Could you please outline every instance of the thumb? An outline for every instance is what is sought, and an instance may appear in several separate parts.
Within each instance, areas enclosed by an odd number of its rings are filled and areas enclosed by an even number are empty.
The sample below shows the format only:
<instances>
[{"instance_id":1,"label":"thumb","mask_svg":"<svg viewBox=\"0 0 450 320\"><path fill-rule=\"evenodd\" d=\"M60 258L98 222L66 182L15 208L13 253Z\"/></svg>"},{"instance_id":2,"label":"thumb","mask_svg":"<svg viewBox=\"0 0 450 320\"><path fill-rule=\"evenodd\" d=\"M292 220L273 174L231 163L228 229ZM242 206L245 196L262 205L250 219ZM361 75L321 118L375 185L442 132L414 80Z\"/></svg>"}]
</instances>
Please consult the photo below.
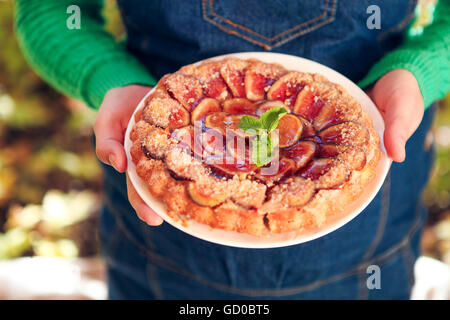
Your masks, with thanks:
<instances>
[{"instance_id":1,"label":"thumb","mask_svg":"<svg viewBox=\"0 0 450 320\"><path fill-rule=\"evenodd\" d=\"M423 101L418 84L414 76L409 71L398 69L388 73L378 80L373 89L369 91L369 94L374 101L382 115L385 123L384 142L388 156L394 161L399 162L403 162L405 158L405 146L407 141L420 124L424 112Z\"/></svg>"},{"instance_id":2,"label":"thumb","mask_svg":"<svg viewBox=\"0 0 450 320\"><path fill-rule=\"evenodd\" d=\"M393 91L380 97L374 94L374 100L381 112L385 123L384 142L388 155L396 162L403 162L406 156L405 147L407 141L419 125L423 115L423 104L421 95L406 88L394 88Z\"/></svg>"},{"instance_id":3,"label":"thumb","mask_svg":"<svg viewBox=\"0 0 450 320\"><path fill-rule=\"evenodd\" d=\"M411 107L414 102L410 97L406 96L402 99L395 98L394 101L388 101L389 107L389 111L384 115L385 123L384 141L387 152L394 162L403 162L406 156L405 147L407 141L418 126L417 115L412 112Z\"/></svg>"}]
</instances>

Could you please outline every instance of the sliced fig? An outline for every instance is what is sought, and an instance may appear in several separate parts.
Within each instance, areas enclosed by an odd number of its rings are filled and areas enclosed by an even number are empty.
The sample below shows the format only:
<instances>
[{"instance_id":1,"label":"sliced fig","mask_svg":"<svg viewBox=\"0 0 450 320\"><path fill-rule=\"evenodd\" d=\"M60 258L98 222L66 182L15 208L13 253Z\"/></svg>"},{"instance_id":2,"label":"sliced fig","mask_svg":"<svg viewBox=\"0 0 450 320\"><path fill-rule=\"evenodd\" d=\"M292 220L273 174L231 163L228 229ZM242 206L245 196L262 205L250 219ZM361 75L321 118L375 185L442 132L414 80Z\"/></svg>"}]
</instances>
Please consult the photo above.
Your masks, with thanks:
<instances>
[{"instance_id":1,"label":"sliced fig","mask_svg":"<svg viewBox=\"0 0 450 320\"><path fill-rule=\"evenodd\" d=\"M218 130L224 135L233 134L238 135L244 137L250 137L256 134L249 132L244 132L243 130L239 129L238 125L244 115L243 114L239 115L229 115L225 112L217 112L206 116L205 121L205 127Z\"/></svg>"},{"instance_id":2,"label":"sliced fig","mask_svg":"<svg viewBox=\"0 0 450 320\"><path fill-rule=\"evenodd\" d=\"M345 115L341 111L330 104L326 103L322 107L320 111L316 117L314 118L313 123L314 128L319 131L331 125L337 124L344 121L348 120Z\"/></svg>"},{"instance_id":3,"label":"sliced fig","mask_svg":"<svg viewBox=\"0 0 450 320\"><path fill-rule=\"evenodd\" d=\"M187 126L182 128L176 129L171 133L171 139L177 143L181 145L185 146L192 150L194 145L194 127L192 126Z\"/></svg>"},{"instance_id":4,"label":"sliced fig","mask_svg":"<svg viewBox=\"0 0 450 320\"><path fill-rule=\"evenodd\" d=\"M273 101L267 101L259 105L257 110L256 111L256 115L260 117L266 111L276 107L282 107L289 111L290 113L290 109L281 101L277 100Z\"/></svg>"},{"instance_id":5,"label":"sliced fig","mask_svg":"<svg viewBox=\"0 0 450 320\"><path fill-rule=\"evenodd\" d=\"M280 158L274 158L269 164L258 169L255 174L255 177L260 180L269 185L271 185L275 182L278 181L284 177L291 174L295 171L296 166L294 160L282 157Z\"/></svg>"},{"instance_id":6,"label":"sliced fig","mask_svg":"<svg viewBox=\"0 0 450 320\"><path fill-rule=\"evenodd\" d=\"M321 189L333 189L338 187L347 181L349 177L350 173L349 169L343 162L336 159L328 158L322 158L318 159L314 159L305 167L301 171L300 176L306 179L311 179L309 180L315 181L316 188Z\"/></svg>"},{"instance_id":7,"label":"sliced fig","mask_svg":"<svg viewBox=\"0 0 450 320\"><path fill-rule=\"evenodd\" d=\"M159 127L173 129L183 127L190 123L190 116L188 111L179 103L175 100L170 98L154 98L148 102L143 111L143 118L149 123Z\"/></svg>"},{"instance_id":8,"label":"sliced fig","mask_svg":"<svg viewBox=\"0 0 450 320\"><path fill-rule=\"evenodd\" d=\"M269 201L274 202L280 203L284 206L286 204L291 207L299 207L305 205L312 198L315 193L315 185L313 181L299 177L291 177L286 180L284 184L275 186L269 193Z\"/></svg>"},{"instance_id":9,"label":"sliced fig","mask_svg":"<svg viewBox=\"0 0 450 320\"><path fill-rule=\"evenodd\" d=\"M279 136L279 148L285 148L291 146L297 142L302 134L302 130L303 126L301 120L295 116L291 114L287 114L280 119L277 127Z\"/></svg>"},{"instance_id":10,"label":"sliced fig","mask_svg":"<svg viewBox=\"0 0 450 320\"><path fill-rule=\"evenodd\" d=\"M246 98L245 89L245 74L248 63L247 61L234 58L230 58L225 60L220 70L221 75L231 92L234 97Z\"/></svg>"},{"instance_id":11,"label":"sliced fig","mask_svg":"<svg viewBox=\"0 0 450 320\"><path fill-rule=\"evenodd\" d=\"M323 105L323 101L317 96L316 96L314 92L309 89L309 87L305 87L297 96L294 107L293 112L294 113L299 115L311 122L317 115L320 111Z\"/></svg>"},{"instance_id":12,"label":"sliced fig","mask_svg":"<svg viewBox=\"0 0 450 320\"><path fill-rule=\"evenodd\" d=\"M187 190L189 195L193 201L200 205L209 207L213 207L218 205L225 201L228 197L225 192L220 192L214 189L214 186L204 184L200 184L197 182L189 182L187 185Z\"/></svg>"},{"instance_id":13,"label":"sliced fig","mask_svg":"<svg viewBox=\"0 0 450 320\"><path fill-rule=\"evenodd\" d=\"M237 161L233 158L226 158L226 160L221 163L215 163L211 165L212 172L221 177L232 178L233 176L237 176L241 178L245 178L250 172L254 172L257 168L257 166L249 161L240 162L242 161Z\"/></svg>"},{"instance_id":14,"label":"sliced fig","mask_svg":"<svg viewBox=\"0 0 450 320\"><path fill-rule=\"evenodd\" d=\"M228 115L226 112L217 112L208 115L205 117L205 121L204 124L206 128L209 128L219 130L224 136L226 132L226 119Z\"/></svg>"},{"instance_id":15,"label":"sliced fig","mask_svg":"<svg viewBox=\"0 0 450 320\"><path fill-rule=\"evenodd\" d=\"M216 99L220 101L223 101L229 98L229 93L225 82L220 73L221 63L216 61L208 61L194 68L194 75L197 76L201 83L204 91L205 96Z\"/></svg>"},{"instance_id":16,"label":"sliced fig","mask_svg":"<svg viewBox=\"0 0 450 320\"><path fill-rule=\"evenodd\" d=\"M202 147L202 153L203 157L207 157L211 155L224 156L225 150L225 139L223 135L218 131L213 129L209 129L196 136L199 141L199 143Z\"/></svg>"},{"instance_id":17,"label":"sliced fig","mask_svg":"<svg viewBox=\"0 0 450 320\"><path fill-rule=\"evenodd\" d=\"M191 122L194 123L198 121L200 121L207 115L212 113L221 111L221 108L219 103L216 99L210 98L205 98L201 100L201 102L196 106L195 106L191 113Z\"/></svg>"},{"instance_id":18,"label":"sliced fig","mask_svg":"<svg viewBox=\"0 0 450 320\"><path fill-rule=\"evenodd\" d=\"M340 145L332 143L324 143L319 145L318 152L318 156L321 157L337 158L345 162L350 169L355 170L362 170L366 163L366 155L362 148L356 146L346 145Z\"/></svg>"},{"instance_id":19,"label":"sliced fig","mask_svg":"<svg viewBox=\"0 0 450 320\"><path fill-rule=\"evenodd\" d=\"M309 141L300 141L288 148L282 150L282 156L294 160L296 167L296 171L304 167L308 162L312 160L316 153L317 147L315 142Z\"/></svg>"},{"instance_id":20,"label":"sliced fig","mask_svg":"<svg viewBox=\"0 0 450 320\"><path fill-rule=\"evenodd\" d=\"M192 155L181 148L171 148L166 154L165 159L165 163L168 170L172 171L172 175L173 174L179 177L179 179L196 180L200 179L205 176L207 176L208 172L206 168L200 160L195 159Z\"/></svg>"},{"instance_id":21,"label":"sliced fig","mask_svg":"<svg viewBox=\"0 0 450 320\"><path fill-rule=\"evenodd\" d=\"M226 112L230 114L254 114L256 110L257 106L255 103L247 99L243 98L236 98L227 100L223 103L223 108L224 112Z\"/></svg>"},{"instance_id":22,"label":"sliced fig","mask_svg":"<svg viewBox=\"0 0 450 320\"><path fill-rule=\"evenodd\" d=\"M177 100L188 110L190 111L199 103L203 96L203 92L201 84L197 78L192 76L186 75L178 72L168 76L165 81L165 85L169 93Z\"/></svg>"},{"instance_id":23,"label":"sliced fig","mask_svg":"<svg viewBox=\"0 0 450 320\"><path fill-rule=\"evenodd\" d=\"M225 122L226 128L227 130L231 130L233 133L242 137L251 137L255 136L256 132L249 132L241 130L238 126L241 120L244 115L240 114L242 115L230 115L226 117Z\"/></svg>"},{"instance_id":24,"label":"sliced fig","mask_svg":"<svg viewBox=\"0 0 450 320\"><path fill-rule=\"evenodd\" d=\"M319 136L323 142L330 142L340 144L347 144L359 146L364 146L367 142L369 138L369 134L367 129L358 123L349 121L339 124L331 126L319 132Z\"/></svg>"},{"instance_id":25,"label":"sliced fig","mask_svg":"<svg viewBox=\"0 0 450 320\"><path fill-rule=\"evenodd\" d=\"M246 73L245 78L245 87L247 99L254 101L263 100L265 96L266 92L268 92L272 84L282 76L287 71L282 67L275 64L270 64L262 62L256 61L251 64Z\"/></svg>"},{"instance_id":26,"label":"sliced fig","mask_svg":"<svg viewBox=\"0 0 450 320\"><path fill-rule=\"evenodd\" d=\"M267 94L267 98L270 100L279 100L284 102L286 106L292 110L298 94L303 88L305 86L312 82L312 78L311 75L304 73L293 71L283 76L274 83L271 87Z\"/></svg>"},{"instance_id":27,"label":"sliced fig","mask_svg":"<svg viewBox=\"0 0 450 320\"><path fill-rule=\"evenodd\" d=\"M155 128L143 139L142 144L142 148L143 152L148 158L157 159L163 159L170 146L169 136L169 132L161 128Z\"/></svg>"},{"instance_id":28,"label":"sliced fig","mask_svg":"<svg viewBox=\"0 0 450 320\"><path fill-rule=\"evenodd\" d=\"M307 137L312 137L316 135L316 132L314 128L310 122L304 118L300 116L298 116L298 117L301 121L303 125L302 136L301 136L302 138Z\"/></svg>"}]
</instances>

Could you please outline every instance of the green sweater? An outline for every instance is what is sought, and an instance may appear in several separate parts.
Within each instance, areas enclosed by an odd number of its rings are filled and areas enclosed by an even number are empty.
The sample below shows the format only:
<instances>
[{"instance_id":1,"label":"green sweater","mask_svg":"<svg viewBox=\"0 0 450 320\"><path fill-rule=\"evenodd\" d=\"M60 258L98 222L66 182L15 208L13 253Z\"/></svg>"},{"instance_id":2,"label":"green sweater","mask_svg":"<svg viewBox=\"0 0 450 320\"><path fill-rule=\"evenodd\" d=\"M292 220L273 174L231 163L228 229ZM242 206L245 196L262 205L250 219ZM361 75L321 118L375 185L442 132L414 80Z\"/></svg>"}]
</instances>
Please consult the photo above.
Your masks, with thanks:
<instances>
[{"instance_id":1,"label":"green sweater","mask_svg":"<svg viewBox=\"0 0 450 320\"><path fill-rule=\"evenodd\" d=\"M98 108L108 90L130 84L155 85L156 81L146 70L122 45L117 43L104 29L104 21L101 15L103 0L16 0L15 22L18 39L28 61L43 78L56 88L66 94L82 100L93 108ZM368 75L358 84L363 88L371 84L390 70L400 68L410 70L417 79L426 106L443 97L450 90L450 0L440 0L434 14L433 23L426 27L421 36L408 39L398 48L385 56L369 70ZM81 8L82 20L82 29L67 29L66 22L68 15L66 9L74 3Z\"/></svg>"}]
</instances>

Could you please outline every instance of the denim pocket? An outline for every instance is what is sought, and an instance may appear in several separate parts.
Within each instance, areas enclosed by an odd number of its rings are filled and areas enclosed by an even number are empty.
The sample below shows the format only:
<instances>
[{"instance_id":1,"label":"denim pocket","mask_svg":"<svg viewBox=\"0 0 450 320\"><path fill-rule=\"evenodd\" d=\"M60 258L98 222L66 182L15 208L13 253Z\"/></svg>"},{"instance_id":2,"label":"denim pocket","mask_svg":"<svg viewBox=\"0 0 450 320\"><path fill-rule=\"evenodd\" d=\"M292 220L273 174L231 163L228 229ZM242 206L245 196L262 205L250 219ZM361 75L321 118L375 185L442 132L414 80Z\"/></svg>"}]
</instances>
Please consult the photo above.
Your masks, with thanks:
<instances>
[{"instance_id":1,"label":"denim pocket","mask_svg":"<svg viewBox=\"0 0 450 320\"><path fill-rule=\"evenodd\" d=\"M254 44L262 47L267 50L277 47L293 39L311 32L330 23L334 20L338 0L297 1L266 1L250 0L246 1L234 0L202 0L202 9L203 19L212 24L224 32L241 38Z\"/></svg>"}]
</instances>

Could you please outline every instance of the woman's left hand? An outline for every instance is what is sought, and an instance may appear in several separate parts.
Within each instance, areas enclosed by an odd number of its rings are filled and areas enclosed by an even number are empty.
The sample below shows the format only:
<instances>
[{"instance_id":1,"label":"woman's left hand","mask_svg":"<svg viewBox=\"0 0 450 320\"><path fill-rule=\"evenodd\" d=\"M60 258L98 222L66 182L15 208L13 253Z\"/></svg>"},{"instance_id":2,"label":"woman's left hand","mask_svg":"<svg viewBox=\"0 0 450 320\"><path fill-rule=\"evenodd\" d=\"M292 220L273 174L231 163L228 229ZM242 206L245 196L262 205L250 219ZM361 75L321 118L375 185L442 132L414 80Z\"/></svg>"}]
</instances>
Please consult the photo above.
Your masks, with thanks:
<instances>
[{"instance_id":1,"label":"woman's left hand","mask_svg":"<svg viewBox=\"0 0 450 320\"><path fill-rule=\"evenodd\" d=\"M384 119L385 123L384 142L388 155L394 161L399 162L403 162L405 158L405 146L406 142L418 127L422 119L424 112L424 105L419 86L413 74L405 69L396 69L387 73L377 81L373 87L368 90L368 94L376 104Z\"/></svg>"}]
</instances>

